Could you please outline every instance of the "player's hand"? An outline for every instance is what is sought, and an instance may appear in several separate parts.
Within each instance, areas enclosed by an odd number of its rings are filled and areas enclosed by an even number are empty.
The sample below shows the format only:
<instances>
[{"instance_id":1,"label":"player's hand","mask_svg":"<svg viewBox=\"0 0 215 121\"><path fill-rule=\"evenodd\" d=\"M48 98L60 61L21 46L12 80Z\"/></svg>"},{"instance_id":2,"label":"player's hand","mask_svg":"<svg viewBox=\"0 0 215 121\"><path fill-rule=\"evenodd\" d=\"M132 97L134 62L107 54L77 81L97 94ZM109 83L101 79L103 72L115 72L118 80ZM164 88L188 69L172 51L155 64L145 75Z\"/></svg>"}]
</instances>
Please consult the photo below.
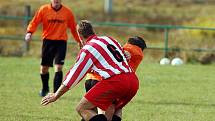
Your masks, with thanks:
<instances>
[{"instance_id":1,"label":"player's hand","mask_svg":"<svg viewBox=\"0 0 215 121\"><path fill-rule=\"evenodd\" d=\"M41 105L45 106L48 105L48 104L53 102L56 101L57 97L56 99L55 93L49 93L48 95L43 98L42 97Z\"/></svg>"},{"instance_id":2,"label":"player's hand","mask_svg":"<svg viewBox=\"0 0 215 121\"><path fill-rule=\"evenodd\" d=\"M131 58L131 54L127 51L123 51L126 53L124 53L127 60L130 60Z\"/></svg>"},{"instance_id":3,"label":"player's hand","mask_svg":"<svg viewBox=\"0 0 215 121\"><path fill-rule=\"evenodd\" d=\"M27 33L25 36L25 40L26 42L30 42L32 38L32 34L31 33Z\"/></svg>"}]
</instances>

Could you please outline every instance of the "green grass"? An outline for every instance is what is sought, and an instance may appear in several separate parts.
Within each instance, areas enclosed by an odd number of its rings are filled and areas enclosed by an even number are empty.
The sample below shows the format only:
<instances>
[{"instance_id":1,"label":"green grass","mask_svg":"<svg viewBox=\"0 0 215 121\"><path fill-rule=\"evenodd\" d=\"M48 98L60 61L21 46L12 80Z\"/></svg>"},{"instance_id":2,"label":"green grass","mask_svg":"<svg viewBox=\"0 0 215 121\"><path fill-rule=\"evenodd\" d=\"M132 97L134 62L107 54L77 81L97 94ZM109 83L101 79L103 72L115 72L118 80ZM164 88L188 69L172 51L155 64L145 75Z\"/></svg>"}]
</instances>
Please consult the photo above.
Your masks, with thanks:
<instances>
[{"instance_id":1,"label":"green grass","mask_svg":"<svg viewBox=\"0 0 215 121\"><path fill-rule=\"evenodd\" d=\"M215 114L215 92L214 87L215 83L214 78L215 80L215 65L202 66L197 64L193 65L188 64L176 67L170 66L160 66L159 64L150 62L146 59L140 66L137 71L140 81L140 88L137 95L131 103L125 107L123 115L123 121L214 121L215 119L214 112ZM62 98L55 103L45 107L40 105L41 98L37 95L41 85L39 74L39 70L40 58L10 58L0 57L0 66L1 70L0 75L0 117L1 121L79 121L80 119L79 115L75 112L75 107L84 93L84 86L83 81L73 89L65 94ZM67 59L64 71L66 72L74 61L73 59ZM51 69L51 78L53 78L53 69ZM52 81L50 79L50 85L52 85Z\"/></svg>"}]
</instances>

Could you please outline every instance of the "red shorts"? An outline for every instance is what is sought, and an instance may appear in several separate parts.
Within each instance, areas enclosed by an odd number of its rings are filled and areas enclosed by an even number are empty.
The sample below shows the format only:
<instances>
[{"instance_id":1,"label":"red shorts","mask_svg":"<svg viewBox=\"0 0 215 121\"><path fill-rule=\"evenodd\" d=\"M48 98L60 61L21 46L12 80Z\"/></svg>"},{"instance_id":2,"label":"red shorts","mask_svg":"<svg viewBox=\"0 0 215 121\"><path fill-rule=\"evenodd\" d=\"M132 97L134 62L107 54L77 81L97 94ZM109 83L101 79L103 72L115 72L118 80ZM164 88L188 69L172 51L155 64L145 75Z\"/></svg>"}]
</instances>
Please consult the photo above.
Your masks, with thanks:
<instances>
[{"instance_id":1,"label":"red shorts","mask_svg":"<svg viewBox=\"0 0 215 121\"><path fill-rule=\"evenodd\" d=\"M106 110L111 104L115 104L117 109L123 108L135 95L136 94L139 87L139 83L138 79L135 74L136 73L124 73L122 74L116 75L107 79L101 81L96 84L91 90L86 93L84 97L90 102L96 106L97 107L101 108L102 110Z\"/></svg>"}]
</instances>

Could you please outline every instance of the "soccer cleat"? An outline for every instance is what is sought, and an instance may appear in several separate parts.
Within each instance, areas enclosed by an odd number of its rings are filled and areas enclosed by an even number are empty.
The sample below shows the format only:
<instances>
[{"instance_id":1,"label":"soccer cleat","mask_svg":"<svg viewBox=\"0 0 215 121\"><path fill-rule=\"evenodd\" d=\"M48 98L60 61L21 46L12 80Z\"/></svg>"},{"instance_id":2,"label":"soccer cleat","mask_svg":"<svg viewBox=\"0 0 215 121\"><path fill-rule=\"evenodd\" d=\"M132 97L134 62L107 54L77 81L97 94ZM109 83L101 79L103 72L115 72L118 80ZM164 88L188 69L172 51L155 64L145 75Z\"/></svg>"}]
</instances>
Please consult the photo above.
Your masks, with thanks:
<instances>
[{"instance_id":1,"label":"soccer cleat","mask_svg":"<svg viewBox=\"0 0 215 121\"><path fill-rule=\"evenodd\" d=\"M47 90L42 89L39 93L40 96L42 97L46 96L49 92L49 89Z\"/></svg>"}]
</instances>

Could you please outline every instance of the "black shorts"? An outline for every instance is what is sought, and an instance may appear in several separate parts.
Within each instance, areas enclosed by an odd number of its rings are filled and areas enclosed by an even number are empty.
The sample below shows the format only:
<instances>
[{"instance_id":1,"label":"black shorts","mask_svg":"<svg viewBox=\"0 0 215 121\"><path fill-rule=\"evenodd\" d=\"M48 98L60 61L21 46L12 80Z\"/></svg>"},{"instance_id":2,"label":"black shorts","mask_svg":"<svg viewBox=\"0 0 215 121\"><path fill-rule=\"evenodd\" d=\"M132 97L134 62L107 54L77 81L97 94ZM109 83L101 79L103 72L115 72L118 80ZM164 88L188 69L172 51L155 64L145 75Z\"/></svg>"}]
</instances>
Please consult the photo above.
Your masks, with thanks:
<instances>
[{"instance_id":1,"label":"black shorts","mask_svg":"<svg viewBox=\"0 0 215 121\"><path fill-rule=\"evenodd\" d=\"M41 54L42 56L41 65L46 66L53 67L53 60L55 64L58 64L63 65L64 63L65 58L66 54L67 46L67 42L63 40L43 40L42 50L42 54Z\"/></svg>"},{"instance_id":2,"label":"black shorts","mask_svg":"<svg viewBox=\"0 0 215 121\"><path fill-rule=\"evenodd\" d=\"M94 85L97 85L95 84L99 82L97 80L89 79L85 81L85 88L87 93Z\"/></svg>"}]
</instances>

